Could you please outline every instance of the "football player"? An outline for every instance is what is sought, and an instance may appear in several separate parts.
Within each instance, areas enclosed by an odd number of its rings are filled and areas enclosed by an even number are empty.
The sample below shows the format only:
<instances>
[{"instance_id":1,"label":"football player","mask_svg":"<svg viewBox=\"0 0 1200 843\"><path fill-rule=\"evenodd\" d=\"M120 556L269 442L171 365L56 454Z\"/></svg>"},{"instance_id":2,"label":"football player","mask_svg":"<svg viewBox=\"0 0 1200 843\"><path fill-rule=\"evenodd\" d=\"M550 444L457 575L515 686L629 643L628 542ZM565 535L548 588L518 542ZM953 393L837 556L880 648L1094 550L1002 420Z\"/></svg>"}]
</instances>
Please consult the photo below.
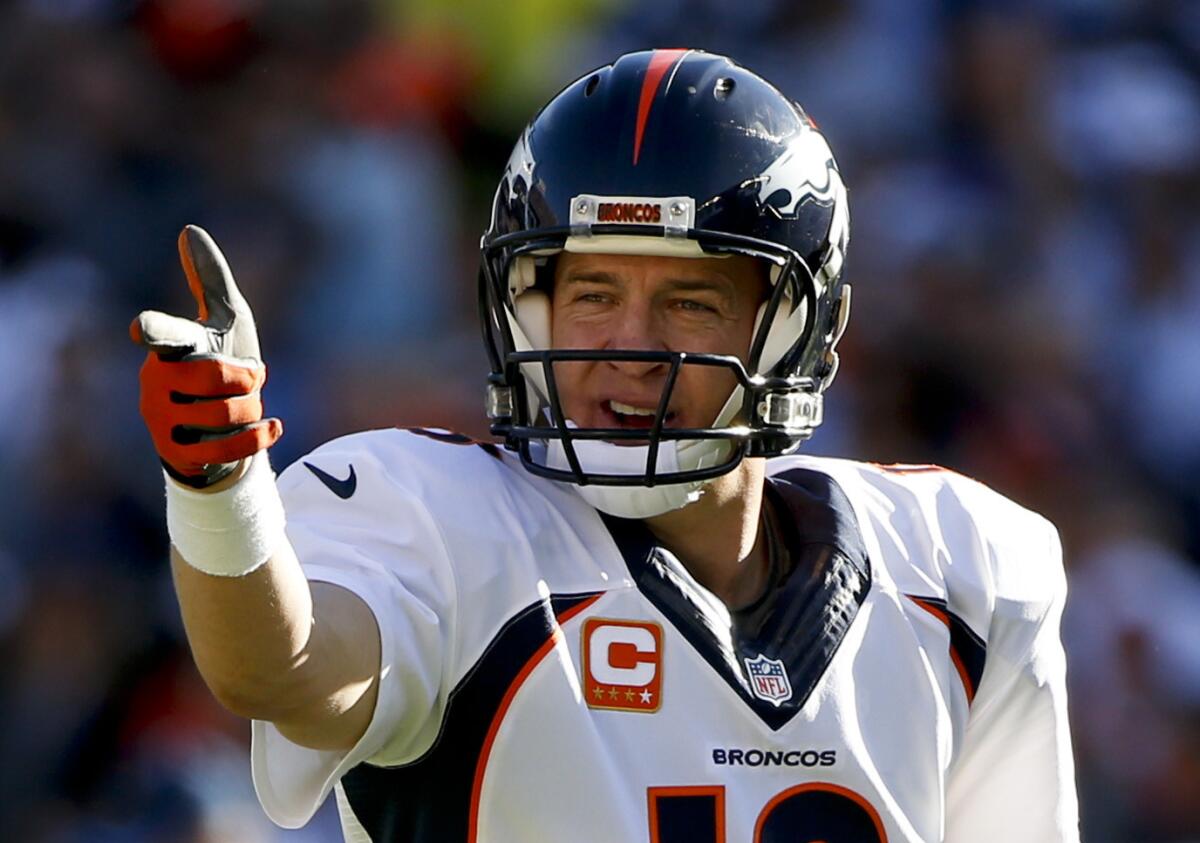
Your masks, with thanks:
<instances>
[{"instance_id":1,"label":"football player","mask_svg":"<svg viewBox=\"0 0 1200 843\"><path fill-rule=\"evenodd\" d=\"M224 706L253 720L252 766L259 800L279 825L301 827L333 789L348 841L780 842L1076 841L1079 836L1058 624L1066 587L1054 526L970 479L930 466L889 467L794 454L820 423L851 301L842 272L850 230L845 185L825 139L803 110L763 79L723 57L684 49L628 54L568 85L525 128L502 176L481 250L480 309L491 366L486 407L503 448L442 431L383 430L351 435L324 445L274 478L265 452L282 430L261 408L265 374L251 313L213 241L198 228L184 231L179 246L200 319L143 312L130 330L150 351L142 375L142 410L165 468L174 575L189 640L203 677Z\"/></svg>"}]
</instances>

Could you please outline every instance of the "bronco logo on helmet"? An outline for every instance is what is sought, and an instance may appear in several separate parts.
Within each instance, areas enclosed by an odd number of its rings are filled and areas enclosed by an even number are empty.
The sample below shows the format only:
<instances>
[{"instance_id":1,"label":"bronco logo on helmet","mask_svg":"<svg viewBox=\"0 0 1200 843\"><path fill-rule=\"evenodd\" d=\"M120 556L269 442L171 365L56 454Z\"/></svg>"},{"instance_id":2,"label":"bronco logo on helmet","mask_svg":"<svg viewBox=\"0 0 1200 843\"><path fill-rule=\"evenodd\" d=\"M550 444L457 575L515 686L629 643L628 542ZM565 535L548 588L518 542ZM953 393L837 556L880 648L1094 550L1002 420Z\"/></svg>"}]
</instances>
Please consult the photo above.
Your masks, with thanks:
<instances>
[{"instance_id":1,"label":"bronco logo on helmet","mask_svg":"<svg viewBox=\"0 0 1200 843\"><path fill-rule=\"evenodd\" d=\"M826 139L816 130L807 129L801 131L782 154L773 161L760 176L758 200L781 217L796 218L801 203L809 199L824 204L836 201L844 187ZM783 201L770 202L777 197Z\"/></svg>"}]
</instances>

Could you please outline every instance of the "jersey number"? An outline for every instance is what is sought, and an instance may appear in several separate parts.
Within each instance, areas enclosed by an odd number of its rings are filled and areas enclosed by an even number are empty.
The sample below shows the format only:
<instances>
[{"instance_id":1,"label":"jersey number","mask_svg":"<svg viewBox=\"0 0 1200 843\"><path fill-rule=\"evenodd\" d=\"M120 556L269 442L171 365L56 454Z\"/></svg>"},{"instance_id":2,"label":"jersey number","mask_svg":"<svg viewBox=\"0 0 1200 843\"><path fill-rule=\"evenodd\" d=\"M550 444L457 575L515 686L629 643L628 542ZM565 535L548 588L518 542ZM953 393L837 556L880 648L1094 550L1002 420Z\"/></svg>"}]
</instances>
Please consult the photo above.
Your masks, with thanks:
<instances>
[{"instance_id":1,"label":"jersey number","mask_svg":"<svg viewBox=\"0 0 1200 843\"><path fill-rule=\"evenodd\" d=\"M824 783L807 783L790 788L774 796L761 811L755 824L753 843L886 843L887 836L877 811L857 793L846 788ZM648 789L650 843L725 843L725 787L718 785L709 786L653 787Z\"/></svg>"}]
</instances>

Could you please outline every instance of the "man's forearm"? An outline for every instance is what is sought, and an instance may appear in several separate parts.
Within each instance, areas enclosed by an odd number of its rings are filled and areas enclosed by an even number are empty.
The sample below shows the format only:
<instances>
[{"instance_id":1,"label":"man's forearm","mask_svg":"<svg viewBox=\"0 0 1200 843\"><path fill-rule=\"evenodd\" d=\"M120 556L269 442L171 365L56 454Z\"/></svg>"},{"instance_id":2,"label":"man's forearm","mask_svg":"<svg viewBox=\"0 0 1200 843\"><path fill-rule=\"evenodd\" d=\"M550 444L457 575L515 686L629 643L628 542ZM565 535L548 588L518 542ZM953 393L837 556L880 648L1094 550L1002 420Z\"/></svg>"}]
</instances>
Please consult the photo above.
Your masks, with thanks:
<instances>
[{"instance_id":1,"label":"man's forearm","mask_svg":"<svg viewBox=\"0 0 1200 843\"><path fill-rule=\"evenodd\" d=\"M266 563L244 577L211 576L188 565L173 547L172 556L174 579L188 639L197 665L207 685L224 706L243 717L271 721L293 742L319 749L345 749L354 745L368 727L375 707L380 660L379 632L374 616L361 599L336 585L307 582L289 542L285 541Z\"/></svg>"},{"instance_id":2,"label":"man's forearm","mask_svg":"<svg viewBox=\"0 0 1200 843\"><path fill-rule=\"evenodd\" d=\"M251 573L240 577L213 576L190 566L173 546L172 563L175 585L188 638L197 665L205 681L221 703L241 716L272 720L285 713L288 707L305 703L292 690L303 683L299 675L312 659L313 596L292 548L286 540L266 562Z\"/></svg>"}]
</instances>

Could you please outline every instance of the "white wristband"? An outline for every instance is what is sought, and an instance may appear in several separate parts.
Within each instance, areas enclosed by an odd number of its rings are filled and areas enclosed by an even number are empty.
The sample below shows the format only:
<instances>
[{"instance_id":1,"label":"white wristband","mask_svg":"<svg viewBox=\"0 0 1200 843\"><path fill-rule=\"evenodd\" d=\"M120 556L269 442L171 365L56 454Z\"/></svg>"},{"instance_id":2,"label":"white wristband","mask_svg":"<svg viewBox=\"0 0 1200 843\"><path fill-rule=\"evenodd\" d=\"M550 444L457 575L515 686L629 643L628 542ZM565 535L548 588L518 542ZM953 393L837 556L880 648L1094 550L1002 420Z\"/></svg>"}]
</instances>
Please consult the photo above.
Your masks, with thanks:
<instances>
[{"instance_id":1,"label":"white wristband","mask_svg":"<svg viewBox=\"0 0 1200 843\"><path fill-rule=\"evenodd\" d=\"M284 538L285 514L266 452L261 451L252 457L245 475L227 489L213 493L200 492L182 485L165 474L168 530L172 543L190 566L211 575L233 577L248 575L268 560Z\"/></svg>"}]
</instances>

